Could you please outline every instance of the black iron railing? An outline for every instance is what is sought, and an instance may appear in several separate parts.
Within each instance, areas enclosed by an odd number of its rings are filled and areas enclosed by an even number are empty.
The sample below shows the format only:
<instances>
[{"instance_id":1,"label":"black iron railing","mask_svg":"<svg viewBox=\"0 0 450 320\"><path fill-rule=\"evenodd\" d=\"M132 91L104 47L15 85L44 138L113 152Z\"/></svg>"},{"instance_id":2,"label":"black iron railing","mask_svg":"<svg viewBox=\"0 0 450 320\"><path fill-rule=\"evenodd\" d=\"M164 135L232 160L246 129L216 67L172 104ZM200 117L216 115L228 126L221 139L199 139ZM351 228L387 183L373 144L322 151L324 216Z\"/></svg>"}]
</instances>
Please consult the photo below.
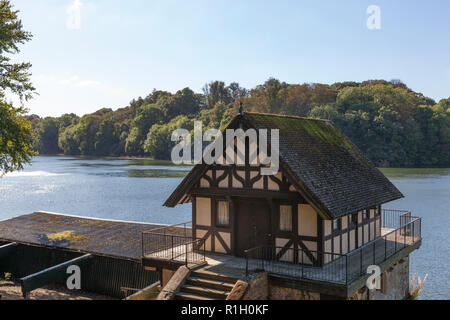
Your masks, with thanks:
<instances>
[{"instance_id":1,"label":"black iron railing","mask_svg":"<svg viewBox=\"0 0 450 320\"><path fill-rule=\"evenodd\" d=\"M154 233L168 235L175 235L189 237L187 236L192 236L192 221L187 221L189 222L185 222L177 224L164 226L156 228L157 229L153 229L148 233Z\"/></svg>"},{"instance_id":2,"label":"black iron railing","mask_svg":"<svg viewBox=\"0 0 450 320\"><path fill-rule=\"evenodd\" d=\"M295 278L305 279L328 282L342 283L346 281L346 262L345 255L315 251L306 251L302 249L297 249L291 248L286 250L282 247L266 246L261 246L246 250L246 276L253 272L265 271L274 274ZM330 262L326 263L323 267L318 267L321 263L320 259L325 259ZM280 254L281 250L283 254L280 258Z\"/></svg>"},{"instance_id":3,"label":"black iron railing","mask_svg":"<svg viewBox=\"0 0 450 320\"><path fill-rule=\"evenodd\" d=\"M192 236L191 222L187 222L176 225L167 226L142 233L142 257L169 261L187 264L193 264L200 263L205 261L205 241L202 239L194 239Z\"/></svg>"},{"instance_id":4,"label":"black iron railing","mask_svg":"<svg viewBox=\"0 0 450 320\"><path fill-rule=\"evenodd\" d=\"M408 211L392 210L383 210L382 221L382 236L354 250L347 254L347 283L350 283L367 274L367 268L371 265L380 265L387 260L400 251L421 241L421 218L413 216Z\"/></svg>"},{"instance_id":5,"label":"black iron railing","mask_svg":"<svg viewBox=\"0 0 450 320\"><path fill-rule=\"evenodd\" d=\"M381 236L374 240L346 254L340 254L299 249L287 249L271 246L263 246L250 249L246 251L246 274L259 271L266 271L270 273L294 278L321 281L347 285L366 275L368 266L373 265L380 265L397 253L415 244L421 240L421 218L412 216L410 212L397 210L384 210L382 213Z\"/></svg>"},{"instance_id":6,"label":"black iron railing","mask_svg":"<svg viewBox=\"0 0 450 320\"><path fill-rule=\"evenodd\" d=\"M409 220L412 216L410 211L399 210L391 209L383 209L382 212L382 228L388 228L395 229L399 228L403 225L412 220Z\"/></svg>"}]
</instances>

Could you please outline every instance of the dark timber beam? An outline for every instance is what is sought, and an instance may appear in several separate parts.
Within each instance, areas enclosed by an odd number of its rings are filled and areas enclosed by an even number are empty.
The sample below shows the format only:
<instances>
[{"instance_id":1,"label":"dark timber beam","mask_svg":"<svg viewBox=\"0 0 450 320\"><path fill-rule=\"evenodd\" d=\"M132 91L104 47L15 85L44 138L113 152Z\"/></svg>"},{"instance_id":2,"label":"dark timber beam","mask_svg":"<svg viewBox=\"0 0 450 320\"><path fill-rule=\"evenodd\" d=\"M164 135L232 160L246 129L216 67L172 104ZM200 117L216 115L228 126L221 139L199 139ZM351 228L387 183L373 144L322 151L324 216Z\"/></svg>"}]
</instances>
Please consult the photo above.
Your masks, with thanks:
<instances>
[{"instance_id":1,"label":"dark timber beam","mask_svg":"<svg viewBox=\"0 0 450 320\"><path fill-rule=\"evenodd\" d=\"M93 257L90 253L82 256L46 269L20 279L23 297L26 298L27 294L32 291L36 289L40 288L46 285L60 281L64 281L69 275L67 273L67 268L72 265L76 265L80 267Z\"/></svg>"},{"instance_id":2,"label":"dark timber beam","mask_svg":"<svg viewBox=\"0 0 450 320\"><path fill-rule=\"evenodd\" d=\"M12 243L8 244L5 245L1 246L0 247L0 259L7 257L9 255L15 251L18 245L17 243Z\"/></svg>"},{"instance_id":3,"label":"dark timber beam","mask_svg":"<svg viewBox=\"0 0 450 320\"><path fill-rule=\"evenodd\" d=\"M298 201L298 203L306 203L302 197L296 192L285 192L266 190L260 190L240 188L233 188L229 189L223 188L198 188L196 189L192 189L189 194L195 196L208 196L206 197L219 196L225 197L229 196L231 197L264 198L285 199Z\"/></svg>"}]
</instances>

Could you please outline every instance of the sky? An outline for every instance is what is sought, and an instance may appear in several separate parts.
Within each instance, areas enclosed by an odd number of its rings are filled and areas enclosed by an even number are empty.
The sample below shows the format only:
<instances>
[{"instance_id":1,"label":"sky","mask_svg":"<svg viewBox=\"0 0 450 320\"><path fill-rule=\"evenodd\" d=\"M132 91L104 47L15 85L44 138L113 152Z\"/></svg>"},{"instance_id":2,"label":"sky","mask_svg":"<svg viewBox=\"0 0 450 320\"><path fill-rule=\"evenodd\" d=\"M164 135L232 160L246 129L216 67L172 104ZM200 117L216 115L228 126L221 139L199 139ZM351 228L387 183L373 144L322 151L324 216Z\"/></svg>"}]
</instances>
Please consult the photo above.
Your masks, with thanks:
<instances>
[{"instance_id":1,"label":"sky","mask_svg":"<svg viewBox=\"0 0 450 320\"><path fill-rule=\"evenodd\" d=\"M105 107L114 109L127 106L132 99L149 94L154 88L173 92L188 87L199 93L207 81L220 80L229 83L235 81L248 89L261 84L271 77L290 83L332 83L340 81L363 81L369 79L400 79L412 89L437 100L450 97L450 0L421 1L403 0L390 1L372 0L316 1L192 0L188 1L152 0L11 0L23 22L24 28L34 34L33 40L21 47L22 51L15 59L32 62L32 81L39 95L26 104L30 112L42 116L58 116L65 113L87 114Z\"/></svg>"}]
</instances>

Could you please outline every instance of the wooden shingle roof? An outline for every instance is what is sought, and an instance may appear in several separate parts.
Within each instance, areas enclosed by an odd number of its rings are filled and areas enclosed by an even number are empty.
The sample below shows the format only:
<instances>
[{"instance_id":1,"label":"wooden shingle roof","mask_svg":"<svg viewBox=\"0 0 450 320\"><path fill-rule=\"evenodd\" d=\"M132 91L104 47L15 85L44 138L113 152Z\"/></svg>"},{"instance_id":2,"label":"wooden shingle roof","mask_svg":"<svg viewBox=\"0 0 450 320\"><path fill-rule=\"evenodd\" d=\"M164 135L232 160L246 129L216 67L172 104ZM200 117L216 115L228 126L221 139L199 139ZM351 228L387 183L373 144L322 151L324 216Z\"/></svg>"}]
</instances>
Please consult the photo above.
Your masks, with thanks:
<instances>
[{"instance_id":1,"label":"wooden shingle roof","mask_svg":"<svg viewBox=\"0 0 450 320\"><path fill-rule=\"evenodd\" d=\"M329 121L291 116L255 113L247 113L236 116L231 122L228 128L235 128L241 125L245 128L264 129L279 129L280 168L287 173L298 190L316 209L329 218L335 218L404 197L401 193L363 154L356 146ZM185 197L189 187L205 166L199 164L185 179L166 202L165 206L173 206L180 201L181 197Z\"/></svg>"},{"instance_id":2,"label":"wooden shingle roof","mask_svg":"<svg viewBox=\"0 0 450 320\"><path fill-rule=\"evenodd\" d=\"M0 242L15 242L28 245L47 247L57 249L87 253L126 260L140 261L142 253L142 232L148 232L157 230L167 226L156 224L121 221L74 216L44 212L36 212L31 214L23 215L6 220L0 222ZM184 229L173 227L170 232L184 235Z\"/></svg>"}]
</instances>

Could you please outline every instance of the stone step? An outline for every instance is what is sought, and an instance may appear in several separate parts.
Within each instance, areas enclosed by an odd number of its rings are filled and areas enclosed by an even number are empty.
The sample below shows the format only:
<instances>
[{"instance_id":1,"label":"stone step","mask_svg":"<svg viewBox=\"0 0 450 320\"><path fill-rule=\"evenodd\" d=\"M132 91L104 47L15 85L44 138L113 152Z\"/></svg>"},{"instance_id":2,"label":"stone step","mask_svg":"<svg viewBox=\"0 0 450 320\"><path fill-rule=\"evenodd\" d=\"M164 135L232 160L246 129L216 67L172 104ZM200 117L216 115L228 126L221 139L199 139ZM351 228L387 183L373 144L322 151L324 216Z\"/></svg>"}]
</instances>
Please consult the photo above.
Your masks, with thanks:
<instances>
[{"instance_id":1,"label":"stone step","mask_svg":"<svg viewBox=\"0 0 450 320\"><path fill-rule=\"evenodd\" d=\"M192 293L182 292L178 292L176 295L176 299L179 300L214 300L214 298L212 298L205 296L200 295Z\"/></svg>"},{"instance_id":2,"label":"stone step","mask_svg":"<svg viewBox=\"0 0 450 320\"><path fill-rule=\"evenodd\" d=\"M192 276L187 279L186 284L197 285L195 286L210 288L227 291L231 291L233 288L235 284L235 282L231 282L219 280L208 279L195 276Z\"/></svg>"},{"instance_id":3,"label":"stone step","mask_svg":"<svg viewBox=\"0 0 450 320\"><path fill-rule=\"evenodd\" d=\"M225 282L231 283L235 283L238 279L220 274L210 272L196 271L192 271L191 274L192 277L202 278L203 279L207 279Z\"/></svg>"},{"instance_id":4,"label":"stone step","mask_svg":"<svg viewBox=\"0 0 450 320\"><path fill-rule=\"evenodd\" d=\"M224 300L228 295L230 291L226 290L217 290L217 289L201 287L187 284L182 286L181 291L182 292L190 293L205 297Z\"/></svg>"}]
</instances>

